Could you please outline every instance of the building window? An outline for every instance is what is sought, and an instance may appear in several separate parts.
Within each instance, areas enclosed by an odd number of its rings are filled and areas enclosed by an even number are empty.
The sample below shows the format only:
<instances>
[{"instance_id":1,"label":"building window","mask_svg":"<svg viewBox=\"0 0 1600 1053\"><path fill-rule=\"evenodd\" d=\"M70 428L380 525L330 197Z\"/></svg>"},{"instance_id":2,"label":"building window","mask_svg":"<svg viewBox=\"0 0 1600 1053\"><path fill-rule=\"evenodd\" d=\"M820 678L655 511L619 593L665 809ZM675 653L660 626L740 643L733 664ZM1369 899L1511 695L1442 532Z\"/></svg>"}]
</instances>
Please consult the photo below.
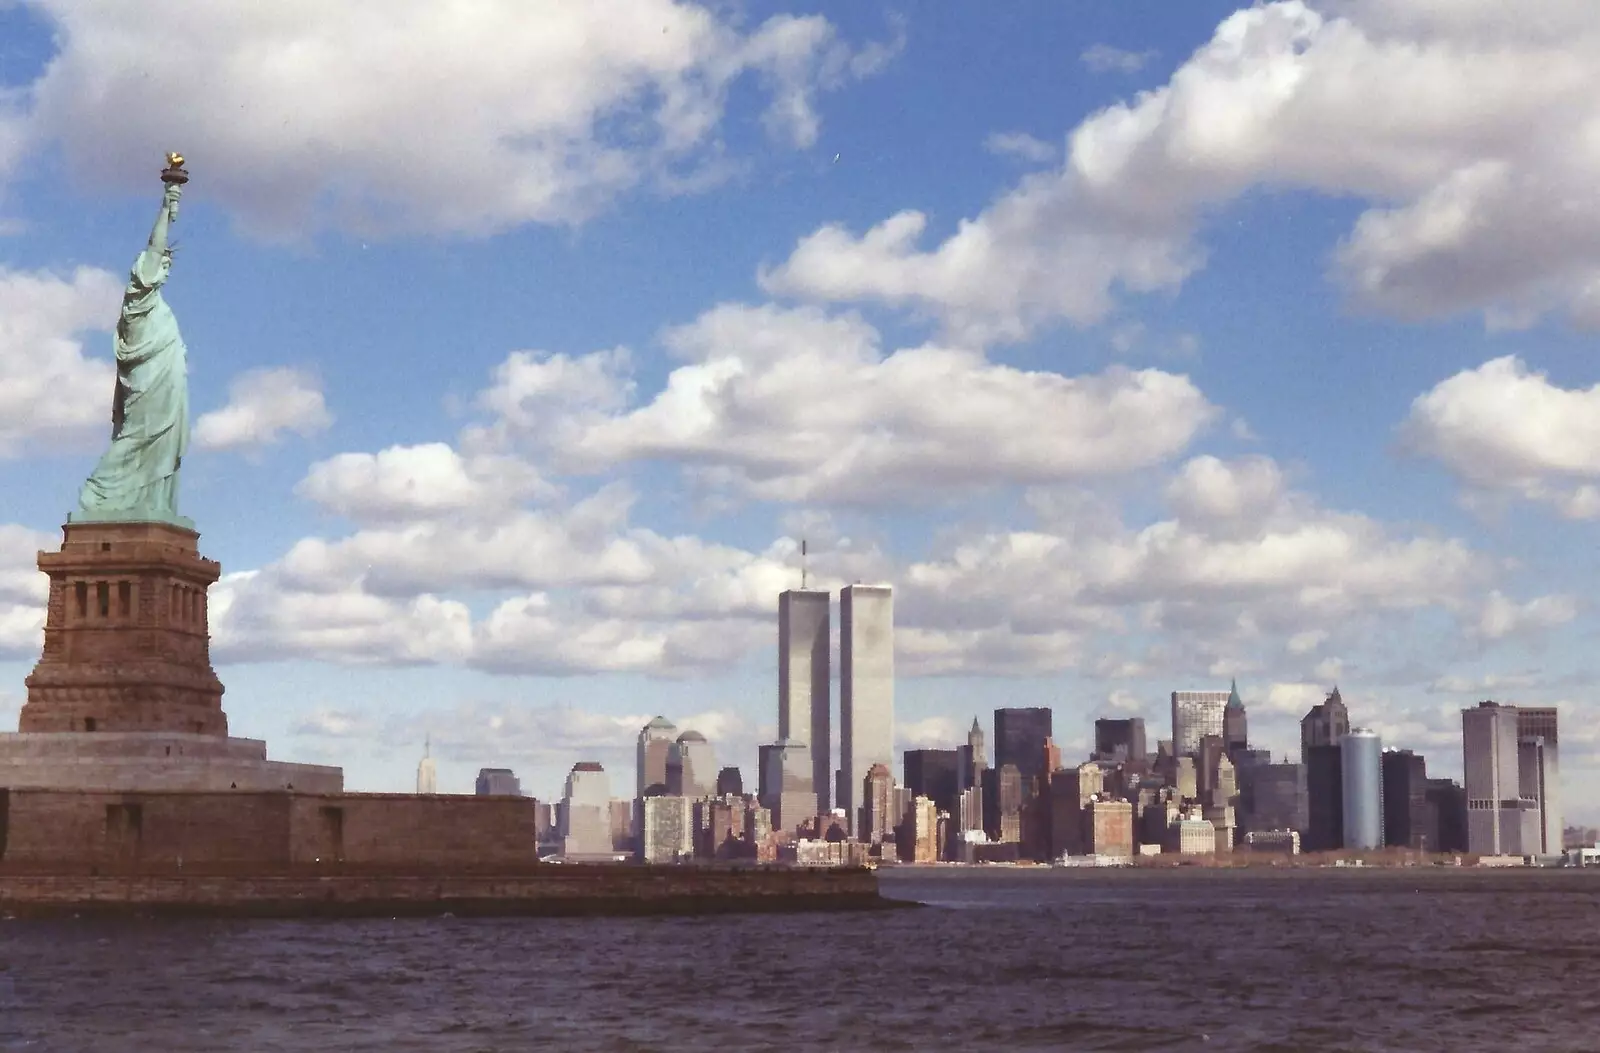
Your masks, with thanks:
<instances>
[{"instance_id":1,"label":"building window","mask_svg":"<svg viewBox=\"0 0 1600 1053\"><path fill-rule=\"evenodd\" d=\"M108 582L102 581L97 583L97 604L99 616L103 618L108 618L110 614L110 588Z\"/></svg>"},{"instance_id":2,"label":"building window","mask_svg":"<svg viewBox=\"0 0 1600 1053\"><path fill-rule=\"evenodd\" d=\"M97 730L97 719L92 717L84 719L84 730L87 732L93 732Z\"/></svg>"},{"instance_id":3,"label":"building window","mask_svg":"<svg viewBox=\"0 0 1600 1053\"><path fill-rule=\"evenodd\" d=\"M118 585L118 599L119 615L125 619L130 617L132 612L132 584L127 581L120 581Z\"/></svg>"},{"instance_id":4,"label":"building window","mask_svg":"<svg viewBox=\"0 0 1600 1053\"><path fill-rule=\"evenodd\" d=\"M78 618L87 618L88 612L88 583L84 581L75 582L76 611Z\"/></svg>"}]
</instances>

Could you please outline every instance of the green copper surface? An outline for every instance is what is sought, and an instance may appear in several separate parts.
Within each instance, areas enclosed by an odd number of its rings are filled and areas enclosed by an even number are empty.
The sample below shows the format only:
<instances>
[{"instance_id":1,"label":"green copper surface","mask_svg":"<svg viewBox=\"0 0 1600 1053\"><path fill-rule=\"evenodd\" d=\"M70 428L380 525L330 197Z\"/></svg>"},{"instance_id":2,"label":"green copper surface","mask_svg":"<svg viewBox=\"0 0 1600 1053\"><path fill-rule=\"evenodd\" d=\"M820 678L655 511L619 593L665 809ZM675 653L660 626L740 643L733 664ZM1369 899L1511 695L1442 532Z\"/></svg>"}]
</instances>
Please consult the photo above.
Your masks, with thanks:
<instances>
[{"instance_id":1,"label":"green copper surface","mask_svg":"<svg viewBox=\"0 0 1600 1053\"><path fill-rule=\"evenodd\" d=\"M177 216L181 185L168 182L158 217L147 245L133 264L115 333L116 385L113 399L111 444L81 489L77 511L68 516L70 522L167 522L193 529L191 521L177 514L177 495L180 465L189 443L186 349L175 318L160 292L171 270L172 255L168 242L168 229Z\"/></svg>"}]
</instances>

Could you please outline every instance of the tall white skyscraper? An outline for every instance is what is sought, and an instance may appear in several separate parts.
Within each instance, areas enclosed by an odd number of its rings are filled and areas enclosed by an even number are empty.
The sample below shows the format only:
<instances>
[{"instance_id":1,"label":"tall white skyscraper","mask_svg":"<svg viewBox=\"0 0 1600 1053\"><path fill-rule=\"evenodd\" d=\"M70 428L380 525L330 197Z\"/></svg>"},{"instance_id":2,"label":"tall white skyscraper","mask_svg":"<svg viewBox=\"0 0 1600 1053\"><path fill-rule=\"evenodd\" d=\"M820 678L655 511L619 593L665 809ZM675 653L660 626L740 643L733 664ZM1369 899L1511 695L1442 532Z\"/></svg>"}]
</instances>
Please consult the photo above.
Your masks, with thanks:
<instances>
[{"instance_id":1,"label":"tall white skyscraper","mask_svg":"<svg viewBox=\"0 0 1600 1053\"><path fill-rule=\"evenodd\" d=\"M659 714L642 728L637 738L636 771L636 799L642 799L650 789L659 787L656 792L664 792L667 781L667 767L670 754L677 735L677 727Z\"/></svg>"},{"instance_id":2,"label":"tall white skyscraper","mask_svg":"<svg viewBox=\"0 0 1600 1053\"><path fill-rule=\"evenodd\" d=\"M1482 855L1517 855L1538 854L1543 840L1538 800L1524 792L1517 708L1485 702L1462 711L1464 776L1468 823L1468 851Z\"/></svg>"},{"instance_id":3,"label":"tall white skyscraper","mask_svg":"<svg viewBox=\"0 0 1600 1053\"><path fill-rule=\"evenodd\" d=\"M437 794L437 775L435 762L431 756L431 736L425 739L425 747L424 756L419 763L417 772L416 793L420 795L427 794Z\"/></svg>"},{"instance_id":4,"label":"tall white skyscraper","mask_svg":"<svg viewBox=\"0 0 1600 1053\"><path fill-rule=\"evenodd\" d=\"M717 772L713 747L702 734L691 729L680 734L669 751L666 770L666 793L694 800L713 794Z\"/></svg>"},{"instance_id":5,"label":"tall white skyscraper","mask_svg":"<svg viewBox=\"0 0 1600 1053\"><path fill-rule=\"evenodd\" d=\"M568 856L608 854L612 849L610 815L611 807L609 778L601 765L595 762L579 762L573 766L567 778L559 812L558 833L562 842L562 854Z\"/></svg>"},{"instance_id":6,"label":"tall white skyscraper","mask_svg":"<svg viewBox=\"0 0 1600 1053\"><path fill-rule=\"evenodd\" d=\"M856 810L865 775L875 763L894 771L894 644L892 587L859 585L846 586L840 593L840 690L841 746L838 808L844 809L852 830L857 822Z\"/></svg>"},{"instance_id":7,"label":"tall white skyscraper","mask_svg":"<svg viewBox=\"0 0 1600 1053\"><path fill-rule=\"evenodd\" d=\"M831 736L830 594L824 591L788 590L779 595L779 695L778 738L808 744L812 767L812 792L816 793L818 812L829 811L832 749Z\"/></svg>"},{"instance_id":8,"label":"tall white skyscraper","mask_svg":"<svg viewBox=\"0 0 1600 1053\"><path fill-rule=\"evenodd\" d=\"M1557 710L1553 707L1535 707L1517 706L1517 721L1519 744L1519 781L1523 797L1532 797L1539 802L1542 828L1540 854L1557 855L1563 851L1563 816L1561 804L1557 723Z\"/></svg>"},{"instance_id":9,"label":"tall white skyscraper","mask_svg":"<svg viewBox=\"0 0 1600 1053\"><path fill-rule=\"evenodd\" d=\"M1224 734L1225 712L1230 696L1230 691L1173 691L1171 695L1171 707L1174 753L1178 756L1193 755L1199 752L1201 739L1209 734L1221 738Z\"/></svg>"}]
</instances>

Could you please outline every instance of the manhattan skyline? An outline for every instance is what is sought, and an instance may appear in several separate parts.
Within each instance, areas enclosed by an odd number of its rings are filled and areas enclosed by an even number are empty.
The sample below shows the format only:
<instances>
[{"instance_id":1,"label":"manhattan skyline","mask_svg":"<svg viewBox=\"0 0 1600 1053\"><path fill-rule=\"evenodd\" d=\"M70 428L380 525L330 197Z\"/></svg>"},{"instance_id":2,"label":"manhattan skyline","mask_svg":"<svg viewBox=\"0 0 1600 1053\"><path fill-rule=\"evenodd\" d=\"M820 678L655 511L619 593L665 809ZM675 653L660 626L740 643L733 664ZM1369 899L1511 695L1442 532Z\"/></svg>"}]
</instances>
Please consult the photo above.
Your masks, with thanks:
<instances>
[{"instance_id":1,"label":"manhattan skyline","mask_svg":"<svg viewBox=\"0 0 1600 1053\"><path fill-rule=\"evenodd\" d=\"M1593 607L1600 367L1588 289L1600 256L1600 162L1558 147L1600 98L1591 64L1557 86L1474 89L1488 39L1525 84L1556 59L1541 31L1418 5L1414 19L1375 4L1020 5L1006 12L752 5L742 22L720 8L645 0L609 22L567 5L496 4L420 15L407 36L361 39L314 4L275 30L257 13L172 1L161 6L184 39L158 38L137 9L76 16L53 0L0 8L0 490L0 720L13 721L41 637L43 578L35 569L105 438L110 323L155 155L177 148L206 176L184 200L179 308L194 355L195 438L180 499L225 575L211 593L215 654L234 728L306 763L338 758L353 790L409 790L426 737L441 790L466 792L480 767L514 767L531 793L554 798L575 758L626 772L639 726L658 712L701 732L753 782L756 744L776 738L776 597L801 586L801 538L809 540L808 588L894 587L894 751L961 743L974 712L1051 705L1064 753L1086 753L1096 716L1163 719L1172 691L1242 688L1253 742L1292 752L1303 712L1338 684L1383 742L1411 746L1459 779L1460 710L1484 699L1560 711L1566 815L1595 821ZM347 77L388 80L425 41L505 40L492 54L456 48L442 86L365 97ZM345 60L275 81L273 57L303 53L295 32L331 34ZM108 127L88 71L152 101L124 126ZM1600 38L1592 12L1555 5L1562 53ZM204 96L158 89L196 78ZM838 624L829 651L837 707Z\"/></svg>"}]
</instances>

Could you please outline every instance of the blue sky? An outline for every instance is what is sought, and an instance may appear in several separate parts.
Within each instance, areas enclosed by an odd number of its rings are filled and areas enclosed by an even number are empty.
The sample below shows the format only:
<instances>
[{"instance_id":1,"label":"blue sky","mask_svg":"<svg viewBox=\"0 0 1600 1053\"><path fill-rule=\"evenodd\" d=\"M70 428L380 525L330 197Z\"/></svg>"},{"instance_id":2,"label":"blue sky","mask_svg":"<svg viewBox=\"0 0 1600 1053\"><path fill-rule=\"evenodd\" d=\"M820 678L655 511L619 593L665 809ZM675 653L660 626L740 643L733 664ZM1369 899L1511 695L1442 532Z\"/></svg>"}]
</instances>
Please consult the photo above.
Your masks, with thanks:
<instances>
[{"instance_id":1,"label":"blue sky","mask_svg":"<svg viewBox=\"0 0 1600 1053\"><path fill-rule=\"evenodd\" d=\"M577 759L600 759L627 786L636 726L655 712L700 729L752 776L755 745L775 724L776 592L795 583L801 535L822 583L883 579L897 585L899 731L905 745L955 744L970 718L1004 704L1053 705L1063 746L1082 750L1094 715L1138 713L1165 727L1168 691L1240 683L1261 741L1290 750L1297 716L1337 682L1357 720L1459 772L1459 708L1481 699L1562 705L1569 808L1577 817L1594 778L1589 712L1600 434L1592 338L1600 286L1599 160L1572 131L1593 125L1600 15L1562 0L1525 23L1484 2L1168 3L978 5L547 3L223 6L164 0L132 8L57 0L0 4L0 579L0 705L15 707L39 644L43 578L33 571L104 442L115 292L153 217L165 149L191 159L170 298L188 340L199 446L185 463L181 504L228 575L212 593L216 659L234 732L268 739L275 757L344 763L353 789L406 789L430 733L444 789L466 790L478 766L509 764L545 796Z\"/></svg>"}]
</instances>

